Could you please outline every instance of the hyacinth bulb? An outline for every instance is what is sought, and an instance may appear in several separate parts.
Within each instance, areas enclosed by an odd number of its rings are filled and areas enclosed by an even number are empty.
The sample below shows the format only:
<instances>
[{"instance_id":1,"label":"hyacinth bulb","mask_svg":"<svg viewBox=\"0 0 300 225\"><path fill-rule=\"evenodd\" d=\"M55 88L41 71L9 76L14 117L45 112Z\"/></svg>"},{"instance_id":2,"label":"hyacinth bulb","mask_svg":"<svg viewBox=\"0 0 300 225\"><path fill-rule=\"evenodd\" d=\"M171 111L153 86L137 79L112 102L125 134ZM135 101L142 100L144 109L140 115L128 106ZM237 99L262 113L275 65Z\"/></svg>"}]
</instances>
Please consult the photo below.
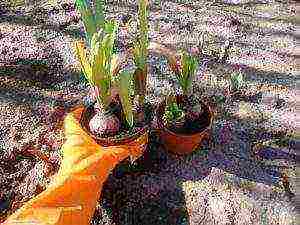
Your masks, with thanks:
<instances>
[{"instance_id":1,"label":"hyacinth bulb","mask_svg":"<svg viewBox=\"0 0 300 225\"><path fill-rule=\"evenodd\" d=\"M187 115L187 119L191 121L197 120L200 116L200 113L201 115L203 109L202 108L201 104L196 104L198 105L195 105L191 107L186 111L188 111L186 115Z\"/></svg>"},{"instance_id":2,"label":"hyacinth bulb","mask_svg":"<svg viewBox=\"0 0 300 225\"><path fill-rule=\"evenodd\" d=\"M95 115L92 118L89 123L90 131L94 134L98 136L113 136L117 134L119 132L120 128L120 120L115 115L107 113L104 113L100 111L97 111Z\"/></svg>"}]
</instances>

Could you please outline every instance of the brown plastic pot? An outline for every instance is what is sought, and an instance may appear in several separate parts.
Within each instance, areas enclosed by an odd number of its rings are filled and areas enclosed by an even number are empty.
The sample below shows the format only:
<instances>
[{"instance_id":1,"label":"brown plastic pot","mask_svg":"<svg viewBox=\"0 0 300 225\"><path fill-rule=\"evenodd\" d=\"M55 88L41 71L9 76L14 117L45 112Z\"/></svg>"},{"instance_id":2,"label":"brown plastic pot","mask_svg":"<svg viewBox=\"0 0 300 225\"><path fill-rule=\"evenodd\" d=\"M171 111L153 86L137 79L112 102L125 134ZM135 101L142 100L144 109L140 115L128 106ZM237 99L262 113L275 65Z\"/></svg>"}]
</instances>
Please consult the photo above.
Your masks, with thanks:
<instances>
[{"instance_id":1,"label":"brown plastic pot","mask_svg":"<svg viewBox=\"0 0 300 225\"><path fill-rule=\"evenodd\" d=\"M190 134L175 133L163 125L162 116L164 112L166 103L165 102L161 102L156 113L158 126L158 130L157 131L161 142L165 149L175 154L182 155L191 153L195 150L202 145L204 140L210 140L211 134L211 128L214 116L212 111L208 104L202 102L204 107L204 113L201 114L200 117L206 115L207 119L207 125L203 129L198 132ZM177 98L178 101L181 98Z\"/></svg>"}]
</instances>

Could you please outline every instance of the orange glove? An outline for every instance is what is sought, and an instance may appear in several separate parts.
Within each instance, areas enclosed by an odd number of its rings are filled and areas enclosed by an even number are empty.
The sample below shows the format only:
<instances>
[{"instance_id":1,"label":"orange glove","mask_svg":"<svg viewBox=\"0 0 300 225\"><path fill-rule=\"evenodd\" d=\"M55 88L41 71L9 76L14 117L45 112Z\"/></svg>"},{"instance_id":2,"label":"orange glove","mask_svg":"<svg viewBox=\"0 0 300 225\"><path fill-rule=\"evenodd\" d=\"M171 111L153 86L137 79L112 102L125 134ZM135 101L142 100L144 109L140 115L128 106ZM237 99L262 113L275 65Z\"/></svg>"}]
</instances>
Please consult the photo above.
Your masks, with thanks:
<instances>
[{"instance_id":1,"label":"orange glove","mask_svg":"<svg viewBox=\"0 0 300 225\"><path fill-rule=\"evenodd\" d=\"M142 154L148 141L148 134L143 135L139 139L132 142L127 145L107 147L103 147L99 145L83 130L78 122L83 110L83 106L68 114L65 119L65 130L66 142L62 147L63 159L59 170L46 190L41 193L26 203L6 220L2 225L18 225L22 224L31 225L88 225L96 207L96 203L101 193L102 187L110 172L119 162L130 156L138 157Z\"/></svg>"}]
</instances>

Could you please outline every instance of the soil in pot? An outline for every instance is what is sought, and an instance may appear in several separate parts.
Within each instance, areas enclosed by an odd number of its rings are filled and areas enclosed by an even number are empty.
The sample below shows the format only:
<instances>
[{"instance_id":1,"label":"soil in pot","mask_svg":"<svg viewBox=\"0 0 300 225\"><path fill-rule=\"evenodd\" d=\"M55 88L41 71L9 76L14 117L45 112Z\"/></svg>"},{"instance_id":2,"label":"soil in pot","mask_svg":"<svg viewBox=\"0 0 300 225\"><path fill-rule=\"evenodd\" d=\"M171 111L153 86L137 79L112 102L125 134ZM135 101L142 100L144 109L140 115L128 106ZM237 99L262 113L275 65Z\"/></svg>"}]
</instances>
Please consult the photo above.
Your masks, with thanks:
<instances>
[{"instance_id":1,"label":"soil in pot","mask_svg":"<svg viewBox=\"0 0 300 225\"><path fill-rule=\"evenodd\" d=\"M139 121L139 123L135 123L131 129L127 123L121 106L119 102L112 102L110 106L110 112L106 112L111 116L118 119L119 124L119 128L116 133L110 132L103 134L99 134L92 132L90 128L91 128L90 123L93 118L96 114L97 110L94 103L86 107L84 111L80 122L85 130L98 142L102 145L106 146L115 145L128 142L134 139L144 133L148 130L148 125L152 118L152 109L150 104L145 104L143 110L144 117L143 121Z\"/></svg>"},{"instance_id":2,"label":"soil in pot","mask_svg":"<svg viewBox=\"0 0 300 225\"><path fill-rule=\"evenodd\" d=\"M177 103L179 107L183 108L186 115L185 120L182 126L177 126L167 125L166 128L171 131L177 134L188 135L192 135L201 132L207 128L210 124L211 116L210 110L209 110L208 106L194 96L190 96L190 98L186 98L182 96L178 96L177 99Z\"/></svg>"}]
</instances>

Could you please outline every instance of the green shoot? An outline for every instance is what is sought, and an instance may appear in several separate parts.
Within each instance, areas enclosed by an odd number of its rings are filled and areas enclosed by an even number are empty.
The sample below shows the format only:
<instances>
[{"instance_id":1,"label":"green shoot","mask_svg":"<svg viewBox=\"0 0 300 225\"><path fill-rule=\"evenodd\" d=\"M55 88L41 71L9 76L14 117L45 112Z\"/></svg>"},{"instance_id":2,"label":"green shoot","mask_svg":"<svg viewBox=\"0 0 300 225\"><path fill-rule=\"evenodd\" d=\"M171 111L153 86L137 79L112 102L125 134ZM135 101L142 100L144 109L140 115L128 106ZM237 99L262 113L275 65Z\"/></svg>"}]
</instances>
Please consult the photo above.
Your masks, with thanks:
<instances>
[{"instance_id":1,"label":"green shoot","mask_svg":"<svg viewBox=\"0 0 300 225\"><path fill-rule=\"evenodd\" d=\"M113 44L116 37L116 33L118 26L117 22L112 21L108 23L110 27L106 29L109 33L98 32L94 34L91 40L91 47L89 52L86 51L83 43L76 43L76 50L81 66L83 72L90 85L97 87L99 91L98 103L105 108L107 108L109 104L109 100L111 95L112 82L113 76L113 71L118 72L114 69L117 67L117 56L113 52Z\"/></svg>"},{"instance_id":2,"label":"green shoot","mask_svg":"<svg viewBox=\"0 0 300 225\"><path fill-rule=\"evenodd\" d=\"M135 87L136 91L139 96L139 104L143 105L144 103L145 90L146 86L147 76L147 66L148 50L149 42L148 31L149 27L148 14L148 4L146 0L139 0L138 3L138 8L139 34L137 39L135 43L134 44L133 53L135 65L136 65L137 69L134 76L135 76Z\"/></svg>"},{"instance_id":3,"label":"green shoot","mask_svg":"<svg viewBox=\"0 0 300 225\"><path fill-rule=\"evenodd\" d=\"M81 16L84 26L88 43L89 43L93 36L96 31L96 23L95 19L91 6L87 0L76 0L75 3L78 11L80 12Z\"/></svg>"},{"instance_id":4,"label":"green shoot","mask_svg":"<svg viewBox=\"0 0 300 225\"><path fill-rule=\"evenodd\" d=\"M95 18L96 26L97 28L105 26L104 25L105 18L104 13L104 0L95 0Z\"/></svg>"},{"instance_id":5,"label":"green shoot","mask_svg":"<svg viewBox=\"0 0 300 225\"><path fill-rule=\"evenodd\" d=\"M176 102L176 100L172 97L174 96L169 96L166 102L166 108L163 117L164 122L167 123L175 123L182 120L185 116L185 114L183 110L181 109L180 108Z\"/></svg>"},{"instance_id":6,"label":"green shoot","mask_svg":"<svg viewBox=\"0 0 300 225\"><path fill-rule=\"evenodd\" d=\"M196 58L190 55L189 55L185 52L183 52L181 56L181 68L175 72L176 77L183 92L183 95L187 96L190 92L192 84L193 79L196 73L196 71L198 66L198 62Z\"/></svg>"},{"instance_id":7,"label":"green shoot","mask_svg":"<svg viewBox=\"0 0 300 225\"><path fill-rule=\"evenodd\" d=\"M145 0L138 0L138 11L139 31L139 35L134 48L134 57L135 63L138 68L142 70L145 68L148 55L148 48L149 42L148 31L149 23L148 18L147 1Z\"/></svg>"},{"instance_id":8,"label":"green shoot","mask_svg":"<svg viewBox=\"0 0 300 225\"><path fill-rule=\"evenodd\" d=\"M87 43L90 45L93 35L101 29L105 30L105 26L104 7L104 1L102 0L96 0L95 3L95 9L93 10L88 0L76 0L75 3L77 9L81 15L81 16L84 26L86 34Z\"/></svg>"},{"instance_id":9,"label":"green shoot","mask_svg":"<svg viewBox=\"0 0 300 225\"><path fill-rule=\"evenodd\" d=\"M244 84L244 80L242 72L240 70L237 72L233 72L230 77L231 87L233 91L237 91L241 89L239 88L242 88Z\"/></svg>"},{"instance_id":10,"label":"green shoot","mask_svg":"<svg viewBox=\"0 0 300 225\"><path fill-rule=\"evenodd\" d=\"M130 127L134 126L133 125L133 102L131 98L131 90L132 74L127 71L124 71L120 73L118 77L119 78L117 83L118 91L123 109L126 119L126 120Z\"/></svg>"}]
</instances>

